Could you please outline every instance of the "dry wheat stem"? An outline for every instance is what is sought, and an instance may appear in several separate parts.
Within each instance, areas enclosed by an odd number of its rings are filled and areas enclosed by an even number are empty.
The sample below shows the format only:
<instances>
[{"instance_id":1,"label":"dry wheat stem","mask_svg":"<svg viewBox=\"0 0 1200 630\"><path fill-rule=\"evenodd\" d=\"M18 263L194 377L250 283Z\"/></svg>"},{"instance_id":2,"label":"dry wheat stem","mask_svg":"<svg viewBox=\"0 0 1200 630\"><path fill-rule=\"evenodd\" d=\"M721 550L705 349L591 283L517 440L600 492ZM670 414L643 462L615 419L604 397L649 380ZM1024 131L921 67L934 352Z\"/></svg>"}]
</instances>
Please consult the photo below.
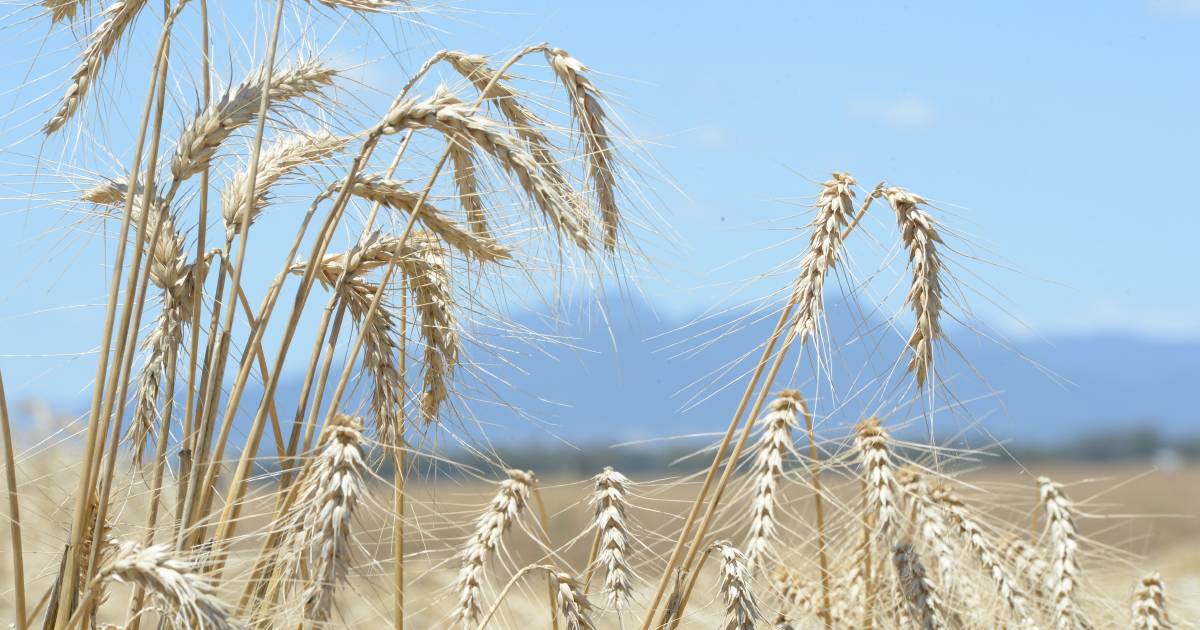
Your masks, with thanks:
<instances>
[{"instance_id":1,"label":"dry wheat stem","mask_svg":"<svg viewBox=\"0 0 1200 630\"><path fill-rule=\"evenodd\" d=\"M87 38L88 44L55 113L45 125L43 130L48 136L61 129L77 111L93 84L99 77L99 73L123 35L146 4L146 0L117 0L104 9L102 22ZM49 0L56 5L51 8L54 22L63 17L73 17L77 5L69 0Z\"/></svg>"},{"instance_id":2,"label":"dry wheat stem","mask_svg":"<svg viewBox=\"0 0 1200 630\"><path fill-rule=\"evenodd\" d=\"M1154 572L1141 579L1135 592L1132 607L1133 629L1138 630L1152 630L1167 629L1173 626L1168 614L1165 591L1165 587L1159 574Z\"/></svg>"},{"instance_id":3,"label":"dry wheat stem","mask_svg":"<svg viewBox=\"0 0 1200 630\"><path fill-rule=\"evenodd\" d=\"M800 406L799 392L795 390L783 390L769 406L766 415L761 421L765 426L755 450L755 457L750 475L752 489L750 529L746 546L746 563L751 572L762 563L775 537L776 523L777 486L784 472L783 463L788 454L794 452L791 431L798 427L798 413Z\"/></svg>"},{"instance_id":4,"label":"dry wheat stem","mask_svg":"<svg viewBox=\"0 0 1200 630\"><path fill-rule=\"evenodd\" d=\"M919 556L910 543L902 543L895 546L893 553L893 563L902 595L908 607L908 612L918 621L921 630L935 630L947 627L941 607L942 605L935 586L928 576Z\"/></svg>"},{"instance_id":5,"label":"dry wheat stem","mask_svg":"<svg viewBox=\"0 0 1200 630\"><path fill-rule=\"evenodd\" d=\"M629 479L611 467L606 467L601 473L594 477L595 487L591 501L594 509L593 527L596 531L599 550L595 557L595 562L604 567L606 573L605 588L608 604L613 610L622 610L628 605L632 590L632 570L630 564L630 543L632 539L628 523L628 493ZM591 566L589 562L588 573L590 578Z\"/></svg>"},{"instance_id":6,"label":"dry wheat stem","mask_svg":"<svg viewBox=\"0 0 1200 630\"><path fill-rule=\"evenodd\" d=\"M26 603L21 522L16 475L16 465L13 446L10 419L2 374L0 374L0 428L4 442L4 457L8 502L8 518L10 525L11 558L14 584L14 612L16 616L15 627L19 630L26 629Z\"/></svg>"},{"instance_id":7,"label":"dry wheat stem","mask_svg":"<svg viewBox=\"0 0 1200 630\"><path fill-rule=\"evenodd\" d=\"M914 329L907 342L912 355L907 369L914 374L919 387L924 385L933 368L933 346L943 334L940 321L942 311L941 260L937 247L942 241L934 218L920 206L928 205L925 199L900 188L892 187L882 191L897 216L903 244L908 253L908 265L911 271L911 285L905 301L913 312L916 321Z\"/></svg>"}]
</instances>

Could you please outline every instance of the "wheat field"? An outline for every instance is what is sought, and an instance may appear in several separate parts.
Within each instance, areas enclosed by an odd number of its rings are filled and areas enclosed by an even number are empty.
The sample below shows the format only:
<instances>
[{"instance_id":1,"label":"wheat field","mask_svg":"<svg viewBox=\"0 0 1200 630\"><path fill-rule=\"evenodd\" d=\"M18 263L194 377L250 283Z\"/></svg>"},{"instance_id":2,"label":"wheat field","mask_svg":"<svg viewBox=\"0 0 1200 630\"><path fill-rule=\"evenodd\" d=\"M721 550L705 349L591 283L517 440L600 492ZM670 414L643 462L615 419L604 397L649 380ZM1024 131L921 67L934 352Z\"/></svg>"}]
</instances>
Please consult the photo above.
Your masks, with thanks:
<instances>
[{"instance_id":1,"label":"wheat field","mask_svg":"<svg viewBox=\"0 0 1200 630\"><path fill-rule=\"evenodd\" d=\"M649 239L669 239L670 226L650 201L652 150L627 131L605 80L556 42L527 44L503 54L430 49L417 66L376 59L326 59L318 25L364 37L418 22L438 8L391 0L271 0L246 24L234 4L209 0L41 0L16 10L69 42L75 61L44 74L58 83L35 132L42 146L26 200L108 240L104 303L86 412L39 431L16 423L2 394L8 528L2 535L3 614L16 628L151 627L642 628L1186 628L1200 596L1197 500L1176 490L1200 480L1195 469L1141 473L1146 467L1022 469L990 445L967 447L922 428L956 411L952 376L940 370L970 309L965 239L931 199L884 180L869 188L845 171L803 188L806 218L794 226L786 278L754 316L776 322L770 335L729 361L726 385L743 393L725 425L688 459L699 464L641 478L604 466L587 479L561 478L509 467L488 443L487 423L466 415L466 376L485 382L491 402L506 405L504 382L488 378L487 361L513 361L512 348L560 342L514 323L510 307L531 295L553 308L574 292L633 286ZM857 330L850 342L831 326L824 304L835 296L868 311L897 307L885 326ZM841 366L843 343L883 347L899 339L903 352L872 365ZM139 105L121 139L105 108L119 96ZM355 64L378 63L395 84L358 79ZM301 373L299 395L283 400L280 381ZM869 374L843 383L844 369Z\"/></svg>"}]
</instances>

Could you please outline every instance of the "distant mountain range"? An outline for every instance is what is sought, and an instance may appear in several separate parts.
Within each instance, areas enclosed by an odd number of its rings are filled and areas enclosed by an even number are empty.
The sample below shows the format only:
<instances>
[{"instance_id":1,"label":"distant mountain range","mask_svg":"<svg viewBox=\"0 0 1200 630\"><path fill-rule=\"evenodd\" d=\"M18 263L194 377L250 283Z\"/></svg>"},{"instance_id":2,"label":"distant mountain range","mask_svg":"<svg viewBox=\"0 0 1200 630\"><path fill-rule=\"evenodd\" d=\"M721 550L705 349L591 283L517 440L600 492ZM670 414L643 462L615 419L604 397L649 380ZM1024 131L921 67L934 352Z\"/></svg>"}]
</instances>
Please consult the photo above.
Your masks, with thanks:
<instances>
[{"instance_id":1,"label":"distant mountain range","mask_svg":"<svg viewBox=\"0 0 1200 630\"><path fill-rule=\"evenodd\" d=\"M497 339L504 351L471 351L476 366L459 377L454 413L462 420L449 424L455 436L487 434L489 440L501 446L537 442L550 446L557 440L593 445L723 431L739 398L759 345L771 332L776 314L739 311L697 322L659 321L650 307L627 296L606 300L602 319L597 311L571 314L550 327L544 314L528 313L516 317L516 326L559 338L560 342L530 344L511 336ZM943 383L936 389L934 423L937 435L948 436L973 426L985 426L989 436L1028 445L1058 443L1137 426L1149 426L1168 438L1200 434L1200 342L1160 342L1121 336L1061 337L1003 345L970 330L957 328L946 331L954 346L939 354L938 371ZM800 387L826 426L852 423L862 414L881 412L897 422L922 417L923 401L914 401L911 380L903 371L904 331L890 330L877 318L840 304L830 304L821 350L787 362L776 385ZM286 381L277 396L284 417L299 388L295 379ZM907 433L924 435L925 424L918 420ZM740 357L744 360L731 371L719 371ZM444 433L437 439L444 444L456 439ZM890 373L889 381L871 380Z\"/></svg>"}]
</instances>

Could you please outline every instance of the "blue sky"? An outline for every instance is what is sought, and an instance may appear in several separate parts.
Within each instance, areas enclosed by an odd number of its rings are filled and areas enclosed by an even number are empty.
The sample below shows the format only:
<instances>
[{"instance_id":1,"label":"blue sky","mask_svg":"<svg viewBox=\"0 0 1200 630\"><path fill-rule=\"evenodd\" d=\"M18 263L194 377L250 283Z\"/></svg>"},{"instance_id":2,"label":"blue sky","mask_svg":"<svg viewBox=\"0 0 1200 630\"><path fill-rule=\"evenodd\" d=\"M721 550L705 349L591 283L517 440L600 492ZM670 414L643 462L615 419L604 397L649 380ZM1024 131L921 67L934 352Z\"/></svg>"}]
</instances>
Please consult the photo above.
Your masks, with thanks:
<instances>
[{"instance_id":1,"label":"blue sky","mask_svg":"<svg viewBox=\"0 0 1200 630\"><path fill-rule=\"evenodd\" d=\"M442 46L492 54L542 40L564 47L592 67L630 132L643 141L658 166L645 168L648 187L679 246L649 245L652 260L641 284L666 316L683 316L705 308L740 280L757 275L793 253L768 249L801 227L816 186L832 170L850 171L868 188L882 178L936 200L946 222L968 238L987 264L972 267L985 298L976 303L977 315L1004 330L1017 330L1009 311L1034 335L1119 333L1168 339L1200 339L1200 294L1192 277L1200 265L1200 216L1191 187L1200 171L1198 109L1200 102L1200 1L1154 0L1116 3L1072 2L1043 3L503 2L462 3L427 20L434 27L387 34L415 60ZM5 193L0 205L0 265L8 271L0 297L0 367L23 389L42 392L60 378L82 391L91 375L91 361L70 358L94 347L104 296L101 258L73 253L81 239L19 200L21 169L0 166ZM39 55L59 55L66 64L75 49L38 50L46 29L34 14L15 10L6 20L0 69L5 134L27 131L23 81ZM342 34L328 45L328 52L349 59L363 56L353 36ZM363 74L386 88L404 78L367 70ZM132 94L142 94L134 78L127 78ZM5 154L3 165L27 162ZM4 146L29 152L8 137ZM129 55L144 55L145 41Z\"/></svg>"}]
</instances>

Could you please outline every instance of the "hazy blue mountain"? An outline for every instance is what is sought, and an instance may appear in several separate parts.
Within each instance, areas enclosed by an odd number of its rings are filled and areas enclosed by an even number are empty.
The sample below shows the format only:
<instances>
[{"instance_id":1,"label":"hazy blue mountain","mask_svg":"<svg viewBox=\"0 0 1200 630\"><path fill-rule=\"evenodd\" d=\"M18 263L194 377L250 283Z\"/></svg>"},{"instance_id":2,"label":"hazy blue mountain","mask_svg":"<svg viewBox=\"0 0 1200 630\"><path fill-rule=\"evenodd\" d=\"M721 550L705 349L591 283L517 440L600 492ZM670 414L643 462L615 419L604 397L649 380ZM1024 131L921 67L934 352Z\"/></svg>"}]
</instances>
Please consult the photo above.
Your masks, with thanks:
<instances>
[{"instance_id":1,"label":"hazy blue mountain","mask_svg":"<svg viewBox=\"0 0 1200 630\"><path fill-rule=\"evenodd\" d=\"M743 326L726 330L721 327L747 313L739 312L681 329L686 322L660 321L645 304L622 297L606 303L608 327L592 312L547 327L544 315L529 313L516 317L518 325L564 338L561 342L532 346L508 340L506 352L473 352L479 366L460 378L456 415L467 419L453 429L461 435L486 429L490 440L501 444L537 440L550 444L558 437L581 445L722 431L741 394L747 364L711 382L732 387L696 387L694 383L757 346L770 333L775 317L768 313ZM1004 347L966 330L948 331L967 364L952 351L941 358L940 372L960 406L953 413L943 410L935 414L939 434L951 433L980 420L994 437L1028 443L1060 442L1082 433L1151 424L1167 436L1200 434L1200 342L1160 342L1117 336L1053 338ZM828 323L839 349L830 361L820 361L821 369L832 369L841 397L832 422L849 422L878 406L865 395L881 392L889 405L912 397L901 365L888 386L864 380L887 371L902 353L904 341L898 333L879 334L879 319L831 303ZM811 351L791 378L792 361L778 384L799 384L807 396L813 394ZM279 400L284 416L298 386L292 381L282 385ZM920 408L910 405L895 413L914 416ZM822 414L834 406L828 400L814 404ZM704 401L689 405L703 391ZM454 439L441 435L442 444Z\"/></svg>"}]
</instances>

